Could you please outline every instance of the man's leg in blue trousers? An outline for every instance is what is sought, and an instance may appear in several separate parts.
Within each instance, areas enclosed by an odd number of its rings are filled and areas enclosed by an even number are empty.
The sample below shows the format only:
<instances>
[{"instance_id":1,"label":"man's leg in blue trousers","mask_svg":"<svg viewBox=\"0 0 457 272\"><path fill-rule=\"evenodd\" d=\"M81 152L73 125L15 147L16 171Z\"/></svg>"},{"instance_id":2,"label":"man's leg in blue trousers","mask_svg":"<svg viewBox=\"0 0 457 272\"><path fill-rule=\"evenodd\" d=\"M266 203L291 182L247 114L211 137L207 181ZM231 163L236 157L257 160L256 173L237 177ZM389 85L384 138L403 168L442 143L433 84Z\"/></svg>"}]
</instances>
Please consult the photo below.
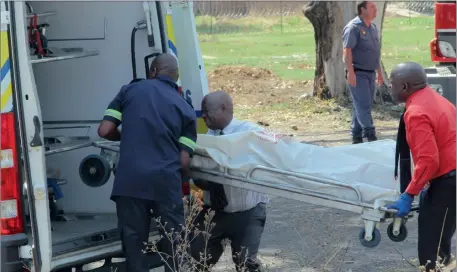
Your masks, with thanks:
<instances>
[{"instance_id":1,"label":"man's leg in blue trousers","mask_svg":"<svg viewBox=\"0 0 457 272\"><path fill-rule=\"evenodd\" d=\"M363 142L362 133L363 130L357 118L355 106L353 101L352 117L351 124L351 132L353 139L353 143L358 143ZM351 95L354 102L354 98L352 94L353 93L351 89Z\"/></svg>"},{"instance_id":2,"label":"man's leg in blue trousers","mask_svg":"<svg viewBox=\"0 0 457 272\"><path fill-rule=\"evenodd\" d=\"M165 268L165 272L180 272L178 258L180 257L176 255L176 249L183 237L182 229L185 227L184 212L183 202L175 204L161 203L154 202L152 206L153 216L158 219L159 217L162 224L162 228L158 223L158 230L162 237L158 243L158 248L161 253L162 257L171 256L166 261ZM165 233L172 234L173 238L171 242ZM181 234L181 238L177 236Z\"/></svg>"},{"instance_id":3,"label":"man's leg in blue trousers","mask_svg":"<svg viewBox=\"0 0 457 272\"><path fill-rule=\"evenodd\" d=\"M376 86L375 85L375 73L357 72L356 75L356 87L350 86L349 85L350 89L354 108L353 112L353 116L351 126L352 137L367 137L369 141L376 139L376 133L372 118L371 110L372 110L373 99Z\"/></svg>"},{"instance_id":4,"label":"man's leg in blue trousers","mask_svg":"<svg viewBox=\"0 0 457 272\"><path fill-rule=\"evenodd\" d=\"M119 228L121 233L122 247L126 261L127 271L132 272L148 272L149 270L146 256L143 252L145 245L144 243L148 241L150 226L150 215L149 210L151 205L151 201L128 197L119 196L116 200L116 205Z\"/></svg>"}]
</instances>

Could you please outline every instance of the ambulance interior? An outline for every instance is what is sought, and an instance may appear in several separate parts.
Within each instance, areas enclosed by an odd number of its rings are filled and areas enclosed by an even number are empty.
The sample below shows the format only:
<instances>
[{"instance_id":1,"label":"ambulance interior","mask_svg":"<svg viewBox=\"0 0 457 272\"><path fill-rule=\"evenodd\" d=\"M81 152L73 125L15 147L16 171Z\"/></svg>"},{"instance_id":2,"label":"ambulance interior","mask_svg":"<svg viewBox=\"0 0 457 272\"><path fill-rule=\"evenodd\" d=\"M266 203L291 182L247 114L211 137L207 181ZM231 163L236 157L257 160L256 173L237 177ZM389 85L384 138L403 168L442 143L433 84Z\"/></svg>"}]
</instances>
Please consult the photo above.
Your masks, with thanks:
<instances>
[{"instance_id":1,"label":"ambulance interior","mask_svg":"<svg viewBox=\"0 0 457 272\"><path fill-rule=\"evenodd\" d=\"M101 140L97 134L97 128L108 105L123 85L128 84L132 79L131 39L133 27L140 25L134 36L134 46L137 74L138 78L145 78L145 56L161 52L161 39L156 10L157 6L155 2L148 3L152 11L150 16L153 29L153 44L148 38L148 32L144 21L146 17L142 2L62 2L58 1L46 2L31 1L24 5L26 24L30 24L36 14L38 28L42 24L47 24L45 35L51 53L41 58L33 54L34 50L30 49L30 60L41 109L46 151L46 164L51 214L53 257L74 251L118 240L117 223L115 204L110 198L113 181L113 173L107 183L99 187L90 187L82 182L79 173L79 167L83 158L90 154L99 154L101 150L90 145L93 140ZM53 182L59 185L63 197L59 198L59 192L51 186ZM30 226L30 216L27 212L27 232L31 233Z\"/></svg>"}]
</instances>

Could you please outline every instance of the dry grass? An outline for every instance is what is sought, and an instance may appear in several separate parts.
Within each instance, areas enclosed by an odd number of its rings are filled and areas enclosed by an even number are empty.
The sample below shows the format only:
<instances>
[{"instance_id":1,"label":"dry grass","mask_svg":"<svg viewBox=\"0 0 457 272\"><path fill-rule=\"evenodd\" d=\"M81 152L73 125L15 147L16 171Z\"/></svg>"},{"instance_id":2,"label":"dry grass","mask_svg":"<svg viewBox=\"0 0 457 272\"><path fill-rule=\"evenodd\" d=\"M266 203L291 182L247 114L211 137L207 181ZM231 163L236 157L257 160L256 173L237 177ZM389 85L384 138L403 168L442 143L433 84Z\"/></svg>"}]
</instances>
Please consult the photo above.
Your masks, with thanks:
<instances>
[{"instance_id":1,"label":"dry grass","mask_svg":"<svg viewBox=\"0 0 457 272\"><path fill-rule=\"evenodd\" d=\"M210 210L204 214L203 228L196 222L198 215L202 212L201 189L183 198L185 210L185 226L182 226L181 230L175 231L166 231L166 222L161 222L159 217L156 220L158 228L164 231L165 235L153 243L146 243L146 249L144 253L154 252L159 255L164 265L174 272L204 272L211 271L212 267L208 262L211 255L208 251L207 245L211 236L211 232L216 223L213 221L215 212ZM191 254L190 248L193 241L198 235L203 235L205 243L203 251L200 254L200 260L194 259ZM173 245L173 256L167 254L159 250L157 243L161 239L165 239ZM232 253L238 258L244 260L237 268L240 272L246 271L245 262L247 254L247 250L240 253L236 252ZM173 267L166 262L170 259L174 259Z\"/></svg>"}]
</instances>

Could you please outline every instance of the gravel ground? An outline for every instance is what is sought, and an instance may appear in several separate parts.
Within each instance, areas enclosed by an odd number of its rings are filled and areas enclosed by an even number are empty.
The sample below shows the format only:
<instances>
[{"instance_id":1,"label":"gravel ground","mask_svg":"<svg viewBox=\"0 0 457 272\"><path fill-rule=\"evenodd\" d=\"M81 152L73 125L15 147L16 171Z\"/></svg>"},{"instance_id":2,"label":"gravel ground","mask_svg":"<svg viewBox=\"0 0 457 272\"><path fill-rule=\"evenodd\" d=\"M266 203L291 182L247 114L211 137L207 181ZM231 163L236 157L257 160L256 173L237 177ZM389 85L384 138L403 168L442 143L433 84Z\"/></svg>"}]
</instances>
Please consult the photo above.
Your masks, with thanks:
<instances>
[{"instance_id":1,"label":"gravel ground","mask_svg":"<svg viewBox=\"0 0 457 272\"><path fill-rule=\"evenodd\" d=\"M267 213L267 222L262 240L259 257L267 267L266 271L294 272L299 271L315 272L319 271L364 272L410 272L417 271L417 215L407 222L408 238L403 242L397 243L393 242L387 237L386 230L388 224L380 224L379 229L381 233L381 243L375 248L371 249L363 247L359 242L358 235L363 223L357 214L325 208L276 197L272 197ZM218 264L216 271L235 271L229 257L231 249L227 248L226 253ZM453 252L456 250L454 237Z\"/></svg>"}]
</instances>

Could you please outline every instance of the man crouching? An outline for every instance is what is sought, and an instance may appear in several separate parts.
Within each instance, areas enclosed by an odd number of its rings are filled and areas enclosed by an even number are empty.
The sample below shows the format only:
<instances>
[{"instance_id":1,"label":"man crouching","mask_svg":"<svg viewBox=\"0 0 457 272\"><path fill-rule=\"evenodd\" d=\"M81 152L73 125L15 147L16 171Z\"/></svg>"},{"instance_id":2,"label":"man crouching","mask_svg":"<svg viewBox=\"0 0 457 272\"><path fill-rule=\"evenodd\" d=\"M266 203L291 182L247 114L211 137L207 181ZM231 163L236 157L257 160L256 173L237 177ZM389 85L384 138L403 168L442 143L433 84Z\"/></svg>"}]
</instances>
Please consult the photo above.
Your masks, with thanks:
<instances>
[{"instance_id":1,"label":"man crouching","mask_svg":"<svg viewBox=\"0 0 457 272\"><path fill-rule=\"evenodd\" d=\"M191 245L191 252L194 259L209 266L215 265L224 251L223 240L227 239L231 240L232 258L238 271L261 272L261 264L257 257L258 250L266 219L266 204L269 200L267 195L244 189L200 180L194 180L195 185L209 193L210 197L210 204L205 206L196 220L199 229L203 231L205 216L209 209L216 211L212 223L216 223L211 231L209 240L205 246L205 236L201 234L195 237ZM233 103L231 98L226 92L216 91L204 97L202 104L202 112L203 118L209 130L207 134L215 136L255 130L263 130L262 128L249 122L236 120L233 116Z\"/></svg>"}]
</instances>

